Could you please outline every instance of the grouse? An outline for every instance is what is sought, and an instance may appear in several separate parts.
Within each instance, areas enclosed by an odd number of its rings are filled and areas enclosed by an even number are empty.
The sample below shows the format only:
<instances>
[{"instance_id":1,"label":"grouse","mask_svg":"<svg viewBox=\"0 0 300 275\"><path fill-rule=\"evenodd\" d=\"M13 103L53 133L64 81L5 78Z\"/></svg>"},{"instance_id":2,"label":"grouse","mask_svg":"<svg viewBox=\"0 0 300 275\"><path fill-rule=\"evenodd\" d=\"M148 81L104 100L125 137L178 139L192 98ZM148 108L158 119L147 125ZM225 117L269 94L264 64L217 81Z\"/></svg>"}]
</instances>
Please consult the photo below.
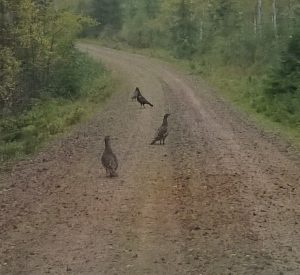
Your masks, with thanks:
<instances>
[{"instance_id":1,"label":"grouse","mask_svg":"<svg viewBox=\"0 0 300 275\"><path fill-rule=\"evenodd\" d=\"M160 145L163 141L163 145L165 144L165 140L168 135L168 122L167 120L170 115L171 114L165 114L163 120L162 124L157 131L155 136L152 142L151 141L151 145L155 144L156 141L160 141Z\"/></svg>"},{"instance_id":2,"label":"grouse","mask_svg":"<svg viewBox=\"0 0 300 275\"><path fill-rule=\"evenodd\" d=\"M153 105L143 97L139 89L137 87L137 100L141 105L141 106L145 107L144 105L146 104L147 106L147 104L151 106L152 108L153 106Z\"/></svg>"},{"instance_id":3,"label":"grouse","mask_svg":"<svg viewBox=\"0 0 300 275\"><path fill-rule=\"evenodd\" d=\"M139 89L137 86L133 93L131 99L133 100L131 101L136 100L137 100L138 93Z\"/></svg>"},{"instance_id":4,"label":"grouse","mask_svg":"<svg viewBox=\"0 0 300 275\"><path fill-rule=\"evenodd\" d=\"M104 140L105 142L105 149L102 156L101 160L102 164L106 170L106 172L107 176L114 177L118 176L116 172L116 171L118 167L118 162L117 158L113 152L112 151L110 141L110 137L108 136L106 136Z\"/></svg>"}]
</instances>

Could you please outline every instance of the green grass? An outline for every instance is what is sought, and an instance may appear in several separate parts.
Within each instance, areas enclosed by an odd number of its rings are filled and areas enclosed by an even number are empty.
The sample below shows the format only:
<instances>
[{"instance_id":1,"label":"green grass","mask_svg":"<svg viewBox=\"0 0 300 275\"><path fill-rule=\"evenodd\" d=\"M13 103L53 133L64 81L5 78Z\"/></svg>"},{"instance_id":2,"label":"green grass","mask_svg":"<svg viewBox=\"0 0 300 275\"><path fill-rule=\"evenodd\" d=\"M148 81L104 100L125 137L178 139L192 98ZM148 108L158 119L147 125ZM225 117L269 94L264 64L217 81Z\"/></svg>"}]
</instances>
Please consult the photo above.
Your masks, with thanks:
<instances>
[{"instance_id":1,"label":"green grass","mask_svg":"<svg viewBox=\"0 0 300 275\"><path fill-rule=\"evenodd\" d=\"M171 63L180 69L200 77L207 81L211 86L216 88L217 93L242 112L247 114L250 119L254 120L259 127L270 133L275 133L292 144L300 150L300 129L299 118L296 114L292 118L275 105L270 105L263 96L263 91L266 74L262 68L254 65L251 67L242 69L236 66L227 66L216 64L209 60L196 59L192 61L174 58L169 51L162 49L155 49L151 48L141 49L132 48L126 43L111 39L101 40L86 39L85 41L101 46L104 46L119 50L124 50L130 52L157 58Z\"/></svg>"},{"instance_id":2,"label":"green grass","mask_svg":"<svg viewBox=\"0 0 300 275\"><path fill-rule=\"evenodd\" d=\"M245 70L243 71L237 68L226 66L228 67L220 67L212 72L202 75L210 85L217 87L217 92L228 101L230 102L242 112L246 113L250 119L254 120L258 126L268 132L277 134L292 144L297 148L300 149L300 125L295 122L290 118L287 117L286 113L282 113L282 109L273 106L264 101L263 91L265 76L254 74L249 70Z\"/></svg>"},{"instance_id":3,"label":"green grass","mask_svg":"<svg viewBox=\"0 0 300 275\"><path fill-rule=\"evenodd\" d=\"M109 72L105 70L102 64L96 62L89 58L85 57L85 63L84 67L89 69L80 82L81 86L76 98L67 98L48 95L34 101L31 108L23 112L16 115L9 115L0 118L0 164L17 159L22 158L35 152L45 143L58 135L66 132L71 129L74 125L91 116L105 101L112 93L114 89L113 81Z\"/></svg>"}]
</instances>

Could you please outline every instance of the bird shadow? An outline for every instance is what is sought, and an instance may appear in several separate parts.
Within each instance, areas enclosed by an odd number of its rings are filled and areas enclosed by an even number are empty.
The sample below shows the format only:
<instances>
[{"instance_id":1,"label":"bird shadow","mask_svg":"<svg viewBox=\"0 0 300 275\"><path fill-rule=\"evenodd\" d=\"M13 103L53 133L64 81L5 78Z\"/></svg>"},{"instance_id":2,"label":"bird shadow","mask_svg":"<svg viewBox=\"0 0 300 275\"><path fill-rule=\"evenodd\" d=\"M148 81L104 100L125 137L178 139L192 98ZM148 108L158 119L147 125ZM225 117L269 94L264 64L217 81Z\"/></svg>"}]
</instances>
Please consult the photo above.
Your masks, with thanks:
<instances>
[{"instance_id":1,"label":"bird shadow","mask_svg":"<svg viewBox=\"0 0 300 275\"><path fill-rule=\"evenodd\" d=\"M165 146L165 144L156 143L154 144L149 144L152 146Z\"/></svg>"},{"instance_id":2,"label":"bird shadow","mask_svg":"<svg viewBox=\"0 0 300 275\"><path fill-rule=\"evenodd\" d=\"M117 176L112 176L104 174L101 174L99 177L99 178L104 179L109 179L113 180L119 178L118 174Z\"/></svg>"}]
</instances>

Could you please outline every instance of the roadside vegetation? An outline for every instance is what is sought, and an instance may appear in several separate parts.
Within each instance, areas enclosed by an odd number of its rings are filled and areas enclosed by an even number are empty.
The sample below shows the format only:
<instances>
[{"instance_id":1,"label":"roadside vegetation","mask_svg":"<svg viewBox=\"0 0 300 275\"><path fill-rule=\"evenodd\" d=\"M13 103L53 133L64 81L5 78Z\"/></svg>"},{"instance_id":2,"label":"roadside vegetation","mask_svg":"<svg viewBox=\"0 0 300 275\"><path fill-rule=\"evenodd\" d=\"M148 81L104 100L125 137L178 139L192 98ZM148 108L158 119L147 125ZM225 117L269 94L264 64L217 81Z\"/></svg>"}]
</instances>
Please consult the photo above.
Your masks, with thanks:
<instances>
[{"instance_id":1,"label":"roadside vegetation","mask_svg":"<svg viewBox=\"0 0 300 275\"><path fill-rule=\"evenodd\" d=\"M297 0L258 0L254 1L220 0L199 1L181 0L62 0L0 0L0 161L11 159L34 152L40 145L53 136L63 132L71 126L86 117L93 108L105 100L112 91L110 77L102 65L93 61L76 50L75 42L78 37L98 38L109 47L138 49L158 57L171 60L184 65L195 74L200 75L219 90L222 94L272 129L278 129L300 145L300 7Z\"/></svg>"},{"instance_id":2,"label":"roadside vegetation","mask_svg":"<svg viewBox=\"0 0 300 275\"><path fill-rule=\"evenodd\" d=\"M51 0L40 1L36 0L0 0L0 162L22 157L33 152L53 136L64 132L71 126L77 123L86 117L108 97L112 91L112 87L110 75L102 65L76 50L75 43L76 39L87 27L91 27L97 24L95 20L76 11L76 6L65 8L61 5L65 2L60 0L59 5Z\"/></svg>"},{"instance_id":3,"label":"roadside vegetation","mask_svg":"<svg viewBox=\"0 0 300 275\"><path fill-rule=\"evenodd\" d=\"M298 0L249 0L245 1L229 0L192 1L186 0L155 0L151 1L143 0L91 0L82 2L81 8L98 21L102 19L103 24L91 28L85 34L91 37L98 38L108 46L118 48L129 47L139 49L161 58L167 58L171 56L184 64L188 64L189 69L195 74L200 75L219 90L222 94L244 110L249 112L271 129L278 129L300 145L300 23L300 6Z\"/></svg>"}]
</instances>

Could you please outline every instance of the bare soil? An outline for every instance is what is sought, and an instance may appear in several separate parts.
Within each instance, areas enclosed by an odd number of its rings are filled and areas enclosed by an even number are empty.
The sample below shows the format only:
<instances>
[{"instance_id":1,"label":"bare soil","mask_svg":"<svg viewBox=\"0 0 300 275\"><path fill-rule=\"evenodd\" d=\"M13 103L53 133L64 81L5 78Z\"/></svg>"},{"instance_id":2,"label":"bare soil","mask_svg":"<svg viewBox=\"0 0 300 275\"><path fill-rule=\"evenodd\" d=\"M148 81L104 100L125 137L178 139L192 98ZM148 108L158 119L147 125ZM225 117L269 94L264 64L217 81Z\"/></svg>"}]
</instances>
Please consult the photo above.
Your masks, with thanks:
<instances>
[{"instance_id":1,"label":"bare soil","mask_svg":"<svg viewBox=\"0 0 300 275\"><path fill-rule=\"evenodd\" d=\"M79 126L68 136L59 138L32 159L22 161L15 165L11 172L1 175L0 208L0 274L204 274L269 274L300 274L300 171L299 158L290 152L289 147L281 144L255 127L215 95L214 91L204 84L162 62L141 56L99 47L89 44L80 44L81 49L90 53L94 58L103 60L121 80L122 88L111 97L104 108L89 121ZM105 135L113 136L112 147L118 157L120 165L118 178L106 178L99 159L104 147L103 139ZM149 144L166 111L172 114L169 118L169 135L164 146ZM142 108L130 99L131 93L137 85L154 107Z\"/></svg>"}]
</instances>

